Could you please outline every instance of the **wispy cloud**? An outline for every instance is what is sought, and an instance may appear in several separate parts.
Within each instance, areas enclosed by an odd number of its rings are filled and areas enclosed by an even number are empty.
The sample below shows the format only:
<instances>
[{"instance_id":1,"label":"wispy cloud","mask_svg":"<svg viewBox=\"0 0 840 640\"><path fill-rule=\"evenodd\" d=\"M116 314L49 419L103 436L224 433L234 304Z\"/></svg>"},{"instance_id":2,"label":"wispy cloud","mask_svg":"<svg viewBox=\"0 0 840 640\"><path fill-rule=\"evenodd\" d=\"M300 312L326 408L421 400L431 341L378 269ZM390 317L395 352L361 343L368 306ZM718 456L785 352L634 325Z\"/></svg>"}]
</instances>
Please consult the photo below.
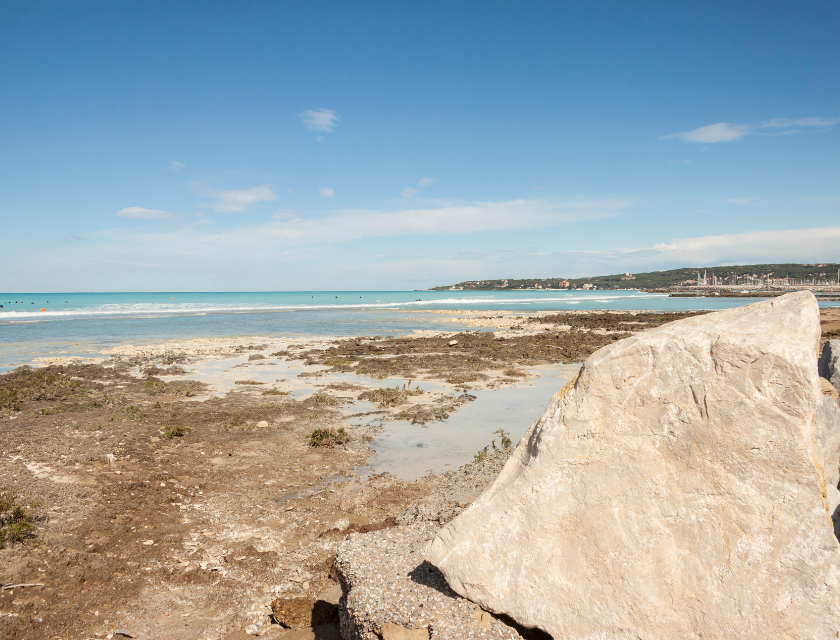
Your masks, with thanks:
<instances>
[{"instance_id":1,"label":"wispy cloud","mask_svg":"<svg viewBox=\"0 0 840 640\"><path fill-rule=\"evenodd\" d=\"M277 223L262 230L266 235L297 242L331 243L356 240L364 238L421 235L475 233L485 231L508 231L556 226L581 221L619 216L633 205L627 197L592 200L518 200L499 202L480 202L471 204L451 203L431 207L390 210L365 210L353 209L333 211L324 216L294 220L288 223Z\"/></svg>"},{"instance_id":2,"label":"wispy cloud","mask_svg":"<svg viewBox=\"0 0 840 640\"><path fill-rule=\"evenodd\" d=\"M319 109L315 110L308 110L298 114L307 128L314 131L322 131L328 133L332 132L336 125L339 119L334 110L326 109Z\"/></svg>"},{"instance_id":3,"label":"wispy cloud","mask_svg":"<svg viewBox=\"0 0 840 640\"><path fill-rule=\"evenodd\" d=\"M147 220L166 219L173 218L174 214L161 210L156 210L137 207L127 207L120 210L115 214L119 217L129 219L140 219Z\"/></svg>"},{"instance_id":4,"label":"wispy cloud","mask_svg":"<svg viewBox=\"0 0 840 640\"><path fill-rule=\"evenodd\" d=\"M335 197L335 192L333 188L329 187L318 187L318 190L321 196L329 198Z\"/></svg>"},{"instance_id":5,"label":"wispy cloud","mask_svg":"<svg viewBox=\"0 0 840 640\"><path fill-rule=\"evenodd\" d=\"M658 243L650 247L662 258L674 260L687 264L705 264L767 262L803 262L835 260L840 256L840 227L814 228L759 231L678 239L668 243Z\"/></svg>"},{"instance_id":6,"label":"wispy cloud","mask_svg":"<svg viewBox=\"0 0 840 640\"><path fill-rule=\"evenodd\" d=\"M261 185L242 190L238 189L217 191L212 189L204 183L195 182L191 184L196 191L198 198L209 197L216 199L211 208L215 211L221 213L236 214L243 213L259 203L278 200L271 184Z\"/></svg>"},{"instance_id":7,"label":"wispy cloud","mask_svg":"<svg viewBox=\"0 0 840 640\"><path fill-rule=\"evenodd\" d=\"M739 141L746 136L757 135L787 135L801 132L807 129L828 129L838 122L835 118L801 118L796 120L776 118L757 123L737 124L721 122L697 128L689 131L660 136L660 140L675 139L702 144Z\"/></svg>"},{"instance_id":8,"label":"wispy cloud","mask_svg":"<svg viewBox=\"0 0 840 640\"><path fill-rule=\"evenodd\" d=\"M185 164L182 163L174 160L171 160L169 164L169 168L174 171L178 171L185 167Z\"/></svg>"},{"instance_id":9,"label":"wispy cloud","mask_svg":"<svg viewBox=\"0 0 840 640\"><path fill-rule=\"evenodd\" d=\"M421 189L413 187L407 187L401 191L402 198L410 198L420 193ZM430 177L425 177L420 179L417 183L418 187L423 188L430 186L435 183L435 179Z\"/></svg>"},{"instance_id":10,"label":"wispy cloud","mask_svg":"<svg viewBox=\"0 0 840 640\"><path fill-rule=\"evenodd\" d=\"M755 197L738 197L732 198L727 200L727 202L744 206L755 204Z\"/></svg>"}]
</instances>

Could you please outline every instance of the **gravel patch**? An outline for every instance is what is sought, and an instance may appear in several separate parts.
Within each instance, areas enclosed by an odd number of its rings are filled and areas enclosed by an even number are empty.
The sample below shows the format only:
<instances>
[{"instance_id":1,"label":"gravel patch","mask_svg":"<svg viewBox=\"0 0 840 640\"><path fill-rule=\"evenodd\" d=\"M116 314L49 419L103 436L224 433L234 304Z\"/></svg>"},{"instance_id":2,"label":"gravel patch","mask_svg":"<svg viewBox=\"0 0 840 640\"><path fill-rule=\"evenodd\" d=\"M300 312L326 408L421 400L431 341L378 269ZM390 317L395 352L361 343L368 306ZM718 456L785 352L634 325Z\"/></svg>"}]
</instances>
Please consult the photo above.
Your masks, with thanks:
<instances>
[{"instance_id":1,"label":"gravel patch","mask_svg":"<svg viewBox=\"0 0 840 640\"><path fill-rule=\"evenodd\" d=\"M516 640L523 638L516 629L453 592L440 572L423 559L425 550L440 526L427 522L365 534L352 534L339 544L335 564L344 592L339 608L342 637L346 640L376 640L389 637L427 637L431 640L471 640L475 639ZM407 635L402 630L415 630L415 634Z\"/></svg>"}]
</instances>

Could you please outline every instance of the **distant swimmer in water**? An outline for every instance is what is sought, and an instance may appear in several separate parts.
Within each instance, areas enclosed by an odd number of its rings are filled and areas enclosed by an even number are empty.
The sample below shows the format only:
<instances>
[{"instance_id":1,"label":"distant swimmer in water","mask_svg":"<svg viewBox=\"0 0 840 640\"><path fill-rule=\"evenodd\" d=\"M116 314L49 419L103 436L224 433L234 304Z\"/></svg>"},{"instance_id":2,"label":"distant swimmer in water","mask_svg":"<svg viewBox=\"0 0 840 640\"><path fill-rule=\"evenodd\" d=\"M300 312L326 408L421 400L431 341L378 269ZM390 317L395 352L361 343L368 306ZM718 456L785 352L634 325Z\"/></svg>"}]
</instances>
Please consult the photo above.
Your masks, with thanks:
<instances>
[{"instance_id":1,"label":"distant swimmer in water","mask_svg":"<svg viewBox=\"0 0 840 640\"><path fill-rule=\"evenodd\" d=\"M173 297L170 299L174 300L174 297Z\"/></svg>"}]
</instances>

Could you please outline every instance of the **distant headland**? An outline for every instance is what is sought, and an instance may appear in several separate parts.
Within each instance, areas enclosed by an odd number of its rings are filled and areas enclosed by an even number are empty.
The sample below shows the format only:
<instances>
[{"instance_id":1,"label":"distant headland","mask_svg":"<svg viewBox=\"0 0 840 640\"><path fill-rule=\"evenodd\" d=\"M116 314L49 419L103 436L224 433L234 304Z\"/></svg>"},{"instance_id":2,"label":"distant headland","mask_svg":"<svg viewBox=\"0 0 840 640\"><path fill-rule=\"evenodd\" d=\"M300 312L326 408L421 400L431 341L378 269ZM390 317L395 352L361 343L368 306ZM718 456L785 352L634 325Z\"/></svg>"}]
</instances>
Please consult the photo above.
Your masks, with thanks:
<instances>
[{"instance_id":1,"label":"distant headland","mask_svg":"<svg viewBox=\"0 0 840 640\"><path fill-rule=\"evenodd\" d=\"M782 263L771 264L736 265L686 268L632 274L628 273L580 278L557 278L495 279L466 281L451 285L433 287L430 291L488 291L519 290L606 290L629 289L680 291L751 289L832 288L837 288L840 275L840 263L805 264Z\"/></svg>"}]
</instances>

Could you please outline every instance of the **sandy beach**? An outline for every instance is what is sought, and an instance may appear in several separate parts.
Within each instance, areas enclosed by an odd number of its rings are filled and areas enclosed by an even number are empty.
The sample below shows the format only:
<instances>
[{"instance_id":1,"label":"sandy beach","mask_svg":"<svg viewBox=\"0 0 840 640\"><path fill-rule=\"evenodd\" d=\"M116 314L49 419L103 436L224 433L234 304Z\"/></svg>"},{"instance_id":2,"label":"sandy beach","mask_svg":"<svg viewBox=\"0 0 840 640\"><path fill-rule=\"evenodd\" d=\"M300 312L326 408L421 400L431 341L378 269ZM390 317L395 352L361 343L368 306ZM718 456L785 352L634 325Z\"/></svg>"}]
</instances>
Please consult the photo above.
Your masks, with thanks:
<instances>
[{"instance_id":1,"label":"sandy beach","mask_svg":"<svg viewBox=\"0 0 840 640\"><path fill-rule=\"evenodd\" d=\"M469 311L438 314L466 329L459 333L422 330L404 337L308 338L201 338L114 347L93 360L47 358L0 376L0 424L5 435L0 456L1 489L32 507L33 535L0 551L0 627L8 638L114 638L119 629L141 638L339 638L337 624L302 630L285 630L269 609L277 596L306 596L335 604L342 592L331 571L337 542L348 532L388 527L433 500L450 519L468 505L494 476L505 457L504 438L519 439L557 389L574 376L582 360L603 345L690 314L633 312L518 313ZM840 311L831 308L822 312L823 338L840 336Z\"/></svg>"}]
</instances>

